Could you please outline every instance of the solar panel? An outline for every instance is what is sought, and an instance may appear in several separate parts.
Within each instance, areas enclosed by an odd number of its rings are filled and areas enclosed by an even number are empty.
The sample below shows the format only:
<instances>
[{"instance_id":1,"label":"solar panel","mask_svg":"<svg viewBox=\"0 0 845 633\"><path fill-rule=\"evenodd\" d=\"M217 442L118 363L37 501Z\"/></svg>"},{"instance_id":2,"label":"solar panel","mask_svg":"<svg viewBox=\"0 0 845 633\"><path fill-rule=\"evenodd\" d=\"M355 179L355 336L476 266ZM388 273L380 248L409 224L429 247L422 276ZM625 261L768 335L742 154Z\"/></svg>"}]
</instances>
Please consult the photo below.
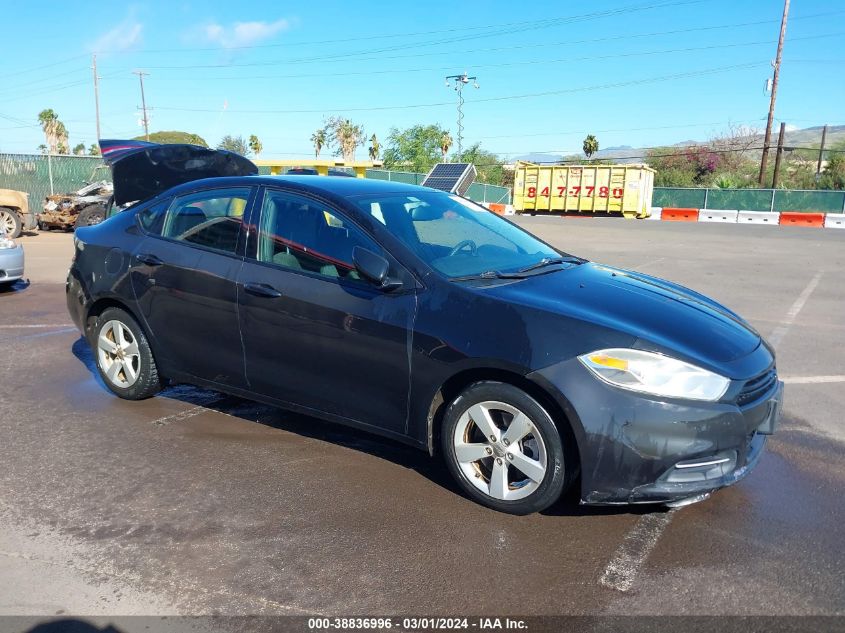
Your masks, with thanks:
<instances>
[{"instance_id":1,"label":"solar panel","mask_svg":"<svg viewBox=\"0 0 845 633\"><path fill-rule=\"evenodd\" d=\"M424 186L460 195L464 195L474 181L477 173L476 168L471 163L439 163L434 166L421 184Z\"/></svg>"}]
</instances>

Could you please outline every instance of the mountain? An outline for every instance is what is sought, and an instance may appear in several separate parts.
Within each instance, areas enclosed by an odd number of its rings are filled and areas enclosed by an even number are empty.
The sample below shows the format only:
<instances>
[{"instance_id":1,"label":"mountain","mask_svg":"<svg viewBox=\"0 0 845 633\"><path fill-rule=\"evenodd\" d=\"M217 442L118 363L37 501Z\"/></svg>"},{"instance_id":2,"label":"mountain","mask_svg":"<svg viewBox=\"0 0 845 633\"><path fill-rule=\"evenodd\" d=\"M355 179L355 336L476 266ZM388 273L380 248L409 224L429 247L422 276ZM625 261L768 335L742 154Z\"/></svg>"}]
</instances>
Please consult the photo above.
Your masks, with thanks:
<instances>
[{"instance_id":1,"label":"mountain","mask_svg":"<svg viewBox=\"0 0 845 633\"><path fill-rule=\"evenodd\" d=\"M819 148L823 127L818 126L801 129L791 129L788 125L784 141L785 148ZM634 163L643 162L647 149L623 145L602 149L595 153L593 158L605 160L613 160L620 163ZM563 161L584 160L583 155L570 155L533 153L524 155L507 158L508 162L519 160L543 164L550 164ZM829 147L838 142L845 141L845 125L833 125L828 127L825 145ZM667 146L672 147L687 147L695 145L706 145L709 141L687 140ZM764 134L760 133L747 137L752 143L754 147L762 147ZM776 147L779 128L774 126L772 132L771 143L772 147ZM758 155L761 150L755 150Z\"/></svg>"}]
</instances>

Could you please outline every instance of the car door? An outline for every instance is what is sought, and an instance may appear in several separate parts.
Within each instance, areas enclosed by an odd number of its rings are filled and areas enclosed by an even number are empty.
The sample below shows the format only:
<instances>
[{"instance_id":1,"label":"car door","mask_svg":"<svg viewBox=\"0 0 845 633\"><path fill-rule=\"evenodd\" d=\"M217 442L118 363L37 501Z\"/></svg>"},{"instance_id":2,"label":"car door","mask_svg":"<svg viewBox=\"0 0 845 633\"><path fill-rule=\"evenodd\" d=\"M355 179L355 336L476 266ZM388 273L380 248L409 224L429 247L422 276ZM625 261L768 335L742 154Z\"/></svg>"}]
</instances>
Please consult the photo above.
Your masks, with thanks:
<instances>
[{"instance_id":1,"label":"car door","mask_svg":"<svg viewBox=\"0 0 845 633\"><path fill-rule=\"evenodd\" d=\"M239 334L236 278L242 264L243 216L255 187L232 187L218 189L208 189L179 196L166 205L160 204L140 212L138 217L146 236L133 255L131 275L140 311L152 336L157 359L165 371L180 372L213 383L241 388L246 384L243 367L243 351Z\"/></svg>"},{"instance_id":2,"label":"car door","mask_svg":"<svg viewBox=\"0 0 845 633\"><path fill-rule=\"evenodd\" d=\"M254 206L259 230L238 278L240 310L247 379L252 390L265 396L403 434L406 430L409 376L409 358L416 301L413 279L392 259L392 271L408 277L404 288L389 293L360 278L352 263L352 249L357 245L388 257L384 250L367 234L336 209L308 196L267 188L263 194L263 204Z\"/></svg>"}]
</instances>

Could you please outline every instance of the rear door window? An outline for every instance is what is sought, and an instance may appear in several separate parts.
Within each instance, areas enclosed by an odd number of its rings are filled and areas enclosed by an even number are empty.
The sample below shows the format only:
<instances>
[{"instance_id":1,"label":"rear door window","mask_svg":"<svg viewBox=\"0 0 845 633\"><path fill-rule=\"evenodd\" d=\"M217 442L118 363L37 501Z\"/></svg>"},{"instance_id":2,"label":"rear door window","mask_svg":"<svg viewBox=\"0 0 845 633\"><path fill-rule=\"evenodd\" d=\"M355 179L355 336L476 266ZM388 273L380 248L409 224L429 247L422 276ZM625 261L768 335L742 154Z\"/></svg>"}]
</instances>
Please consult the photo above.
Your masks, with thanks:
<instances>
[{"instance_id":1,"label":"rear door window","mask_svg":"<svg viewBox=\"0 0 845 633\"><path fill-rule=\"evenodd\" d=\"M244 214L251 191L249 187L208 190L177 197L169 209L161 232L161 236L227 253L234 254L237 249L238 240L244 220Z\"/></svg>"}]
</instances>

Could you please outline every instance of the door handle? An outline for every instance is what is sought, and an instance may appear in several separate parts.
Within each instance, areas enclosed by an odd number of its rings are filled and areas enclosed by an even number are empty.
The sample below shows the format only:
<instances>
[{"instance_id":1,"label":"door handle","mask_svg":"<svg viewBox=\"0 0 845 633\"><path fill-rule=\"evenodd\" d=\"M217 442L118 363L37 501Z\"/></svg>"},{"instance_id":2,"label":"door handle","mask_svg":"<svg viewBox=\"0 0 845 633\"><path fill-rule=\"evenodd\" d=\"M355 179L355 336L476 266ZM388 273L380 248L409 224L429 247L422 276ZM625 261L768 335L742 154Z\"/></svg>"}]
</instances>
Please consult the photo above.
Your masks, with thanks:
<instances>
[{"instance_id":1,"label":"door handle","mask_svg":"<svg viewBox=\"0 0 845 633\"><path fill-rule=\"evenodd\" d=\"M277 298L282 297L282 293L271 286L267 284L250 282L244 284L244 288L247 293L257 296L268 298Z\"/></svg>"},{"instance_id":2,"label":"door handle","mask_svg":"<svg viewBox=\"0 0 845 633\"><path fill-rule=\"evenodd\" d=\"M161 259L154 255L150 254L143 253L135 256L141 262L150 266L159 266L164 263Z\"/></svg>"}]
</instances>

